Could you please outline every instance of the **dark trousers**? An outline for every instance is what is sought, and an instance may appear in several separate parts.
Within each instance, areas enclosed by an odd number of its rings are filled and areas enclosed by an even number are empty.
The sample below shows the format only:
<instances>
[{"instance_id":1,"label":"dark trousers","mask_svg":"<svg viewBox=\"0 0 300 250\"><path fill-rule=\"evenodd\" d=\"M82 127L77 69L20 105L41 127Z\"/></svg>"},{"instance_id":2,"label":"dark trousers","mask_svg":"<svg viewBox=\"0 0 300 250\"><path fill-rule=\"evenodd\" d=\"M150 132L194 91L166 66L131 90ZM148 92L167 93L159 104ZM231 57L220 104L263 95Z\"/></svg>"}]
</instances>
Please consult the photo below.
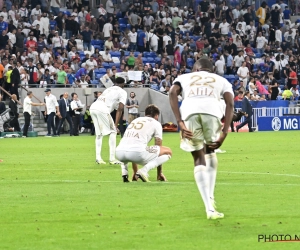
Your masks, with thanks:
<instances>
[{"instance_id":1,"label":"dark trousers","mask_svg":"<svg viewBox=\"0 0 300 250\"><path fill-rule=\"evenodd\" d=\"M233 74L233 71L231 67L226 67L226 74L228 75Z\"/></svg>"},{"instance_id":2,"label":"dark trousers","mask_svg":"<svg viewBox=\"0 0 300 250\"><path fill-rule=\"evenodd\" d=\"M10 126L14 128L14 131L19 131L17 132L21 131L20 126L18 120L18 116L16 115L10 122Z\"/></svg>"},{"instance_id":3,"label":"dark trousers","mask_svg":"<svg viewBox=\"0 0 300 250\"><path fill-rule=\"evenodd\" d=\"M11 94L15 94L17 96L17 100L19 100L19 98L18 85L16 88L15 86L11 88Z\"/></svg>"},{"instance_id":4,"label":"dark trousers","mask_svg":"<svg viewBox=\"0 0 300 250\"><path fill-rule=\"evenodd\" d=\"M53 134L56 135L55 127L54 124L54 120L55 112L51 112L48 116L47 121L47 126L48 134L51 134L51 129L52 127Z\"/></svg>"},{"instance_id":5,"label":"dark trousers","mask_svg":"<svg viewBox=\"0 0 300 250\"><path fill-rule=\"evenodd\" d=\"M73 125L71 117L68 113L65 118L64 116L63 118L59 120L57 128L57 135L60 135L61 126L62 126L65 120L67 120L68 124L69 122L70 131L70 135L73 135Z\"/></svg>"},{"instance_id":6,"label":"dark trousers","mask_svg":"<svg viewBox=\"0 0 300 250\"><path fill-rule=\"evenodd\" d=\"M76 115L72 117L73 123L73 127L74 125L73 130L74 131L73 134L74 136L78 136L79 134L80 117L80 114L76 114Z\"/></svg>"},{"instance_id":7,"label":"dark trousers","mask_svg":"<svg viewBox=\"0 0 300 250\"><path fill-rule=\"evenodd\" d=\"M237 130L238 130L247 124L248 124L249 132L253 132L252 127L252 116L247 116L249 117L245 117L245 118L244 122L243 122L235 128L237 128Z\"/></svg>"},{"instance_id":8,"label":"dark trousers","mask_svg":"<svg viewBox=\"0 0 300 250\"><path fill-rule=\"evenodd\" d=\"M7 92L11 93L11 83L9 83L5 82L4 87L4 88ZM3 100L7 100L8 99L8 95L4 92L3 93Z\"/></svg>"},{"instance_id":9,"label":"dark trousers","mask_svg":"<svg viewBox=\"0 0 300 250\"><path fill-rule=\"evenodd\" d=\"M24 112L25 123L23 129L23 136L27 136L28 129L30 125L30 120L31 116L28 112Z\"/></svg>"}]
</instances>

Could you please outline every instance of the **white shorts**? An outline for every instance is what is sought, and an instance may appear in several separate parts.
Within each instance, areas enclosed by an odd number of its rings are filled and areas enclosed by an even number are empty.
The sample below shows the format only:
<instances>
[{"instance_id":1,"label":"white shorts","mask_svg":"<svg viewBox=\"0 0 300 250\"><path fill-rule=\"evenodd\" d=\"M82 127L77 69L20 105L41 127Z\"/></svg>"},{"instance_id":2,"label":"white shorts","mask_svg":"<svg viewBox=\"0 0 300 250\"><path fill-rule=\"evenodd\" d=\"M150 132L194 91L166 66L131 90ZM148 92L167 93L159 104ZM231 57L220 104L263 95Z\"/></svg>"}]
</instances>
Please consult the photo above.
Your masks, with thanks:
<instances>
[{"instance_id":1,"label":"white shorts","mask_svg":"<svg viewBox=\"0 0 300 250\"><path fill-rule=\"evenodd\" d=\"M181 138L180 148L185 151L190 152L201 150L204 146L204 143L207 144L214 142L218 139L221 132L222 124L219 118L211 115L205 114L198 114L190 116L185 122L184 120L186 126L188 130L192 131L194 137L190 140Z\"/></svg>"},{"instance_id":2,"label":"white shorts","mask_svg":"<svg viewBox=\"0 0 300 250\"><path fill-rule=\"evenodd\" d=\"M108 135L114 132L115 133L117 132L115 127L114 122L110 114L105 113L101 112L98 110L90 110L90 114L95 128L95 133L97 136L101 135L103 136Z\"/></svg>"},{"instance_id":3,"label":"white shorts","mask_svg":"<svg viewBox=\"0 0 300 250\"><path fill-rule=\"evenodd\" d=\"M120 161L124 163L133 162L143 166L147 164L149 162L155 159L159 156L160 152L160 147L155 145L154 146L150 146L146 147L145 151L139 151L141 152L134 151L120 150L119 151L117 146L116 151L116 158Z\"/></svg>"}]
</instances>

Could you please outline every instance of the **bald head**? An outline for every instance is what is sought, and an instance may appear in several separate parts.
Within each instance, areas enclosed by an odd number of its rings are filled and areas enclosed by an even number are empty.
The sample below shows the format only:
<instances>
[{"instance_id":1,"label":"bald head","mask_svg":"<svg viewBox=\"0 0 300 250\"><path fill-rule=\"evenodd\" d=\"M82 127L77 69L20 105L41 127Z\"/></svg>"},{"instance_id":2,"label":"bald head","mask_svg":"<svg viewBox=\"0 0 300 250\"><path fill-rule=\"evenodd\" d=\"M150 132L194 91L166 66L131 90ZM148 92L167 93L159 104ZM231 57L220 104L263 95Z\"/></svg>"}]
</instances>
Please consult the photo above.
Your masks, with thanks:
<instances>
[{"instance_id":1,"label":"bald head","mask_svg":"<svg viewBox=\"0 0 300 250\"><path fill-rule=\"evenodd\" d=\"M17 100L17 96L14 94L11 95L12 100L16 101Z\"/></svg>"},{"instance_id":2,"label":"bald head","mask_svg":"<svg viewBox=\"0 0 300 250\"><path fill-rule=\"evenodd\" d=\"M193 68L194 73L196 71L202 71L213 72L213 65L209 59L205 58L200 58L202 59L197 60L194 65Z\"/></svg>"}]
</instances>

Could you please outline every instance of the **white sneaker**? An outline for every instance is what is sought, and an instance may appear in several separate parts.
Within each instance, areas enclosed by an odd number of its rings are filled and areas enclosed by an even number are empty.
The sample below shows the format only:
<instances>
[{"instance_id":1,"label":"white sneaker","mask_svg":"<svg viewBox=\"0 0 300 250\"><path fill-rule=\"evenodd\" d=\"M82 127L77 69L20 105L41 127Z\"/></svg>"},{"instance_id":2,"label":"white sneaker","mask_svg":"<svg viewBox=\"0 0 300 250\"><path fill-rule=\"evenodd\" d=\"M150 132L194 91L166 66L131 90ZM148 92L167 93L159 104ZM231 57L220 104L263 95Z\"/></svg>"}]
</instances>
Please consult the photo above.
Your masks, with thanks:
<instances>
[{"instance_id":1,"label":"white sneaker","mask_svg":"<svg viewBox=\"0 0 300 250\"><path fill-rule=\"evenodd\" d=\"M109 162L111 165L118 165L123 163L117 160L113 160Z\"/></svg>"},{"instance_id":2,"label":"white sneaker","mask_svg":"<svg viewBox=\"0 0 300 250\"><path fill-rule=\"evenodd\" d=\"M226 153L226 151L225 150L221 150L220 148L216 149L215 148L215 153Z\"/></svg>"},{"instance_id":3,"label":"white sneaker","mask_svg":"<svg viewBox=\"0 0 300 250\"><path fill-rule=\"evenodd\" d=\"M102 160L103 159L98 160L96 158L96 164L105 164L107 163Z\"/></svg>"},{"instance_id":4,"label":"white sneaker","mask_svg":"<svg viewBox=\"0 0 300 250\"><path fill-rule=\"evenodd\" d=\"M213 219L211 220L220 219L224 218L224 214L222 213L220 213L216 211L211 211L207 212L207 219Z\"/></svg>"},{"instance_id":5,"label":"white sneaker","mask_svg":"<svg viewBox=\"0 0 300 250\"><path fill-rule=\"evenodd\" d=\"M85 129L83 126L80 131L80 133L83 133Z\"/></svg>"}]
</instances>

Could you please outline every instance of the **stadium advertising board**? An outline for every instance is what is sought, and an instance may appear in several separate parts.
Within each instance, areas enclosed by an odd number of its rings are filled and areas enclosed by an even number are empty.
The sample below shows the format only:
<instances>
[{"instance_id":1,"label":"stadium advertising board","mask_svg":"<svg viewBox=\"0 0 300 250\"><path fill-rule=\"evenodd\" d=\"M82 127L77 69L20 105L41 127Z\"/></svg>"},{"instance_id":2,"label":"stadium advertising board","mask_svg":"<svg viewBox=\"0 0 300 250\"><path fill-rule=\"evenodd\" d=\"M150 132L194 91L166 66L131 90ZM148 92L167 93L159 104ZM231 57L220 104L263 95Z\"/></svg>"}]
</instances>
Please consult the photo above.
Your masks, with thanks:
<instances>
[{"instance_id":1,"label":"stadium advertising board","mask_svg":"<svg viewBox=\"0 0 300 250\"><path fill-rule=\"evenodd\" d=\"M300 116L284 116L280 117L258 117L258 121L257 119L258 125L258 130L261 131L275 131L294 130L299 130L300 128Z\"/></svg>"}]
</instances>

